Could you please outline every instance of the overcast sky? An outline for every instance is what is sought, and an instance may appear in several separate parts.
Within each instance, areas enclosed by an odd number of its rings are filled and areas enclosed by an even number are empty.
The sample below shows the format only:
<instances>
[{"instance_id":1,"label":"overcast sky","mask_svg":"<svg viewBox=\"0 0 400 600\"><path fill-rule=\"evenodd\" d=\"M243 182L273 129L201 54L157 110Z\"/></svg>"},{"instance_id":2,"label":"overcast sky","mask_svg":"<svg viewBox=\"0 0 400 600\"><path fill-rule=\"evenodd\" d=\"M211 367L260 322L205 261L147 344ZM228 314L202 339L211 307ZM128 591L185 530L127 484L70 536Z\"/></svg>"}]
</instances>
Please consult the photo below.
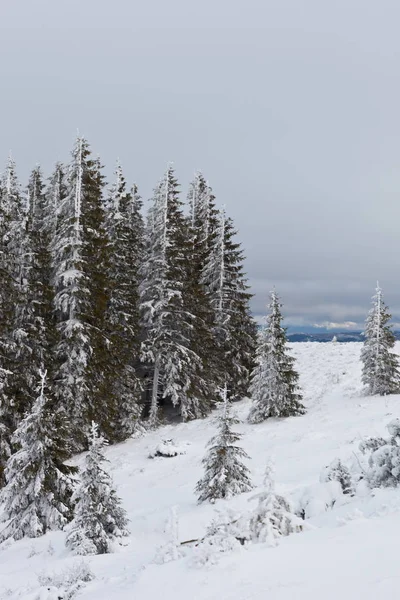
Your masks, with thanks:
<instances>
[{"instance_id":1,"label":"overcast sky","mask_svg":"<svg viewBox=\"0 0 400 600\"><path fill-rule=\"evenodd\" d=\"M146 199L169 161L173 161L184 190L195 169L202 169L219 201L235 219L247 256L246 267L254 294L254 314L262 314L268 291L274 285L282 295L289 324L363 322L377 278L381 284L396 321L400 321L400 8L398 0L125 0L1 0L0 4L1 108L0 148L4 162L11 148L23 183L36 161L48 172L57 159L66 160L78 127L110 170L119 156L128 179L136 181Z\"/></svg>"}]
</instances>

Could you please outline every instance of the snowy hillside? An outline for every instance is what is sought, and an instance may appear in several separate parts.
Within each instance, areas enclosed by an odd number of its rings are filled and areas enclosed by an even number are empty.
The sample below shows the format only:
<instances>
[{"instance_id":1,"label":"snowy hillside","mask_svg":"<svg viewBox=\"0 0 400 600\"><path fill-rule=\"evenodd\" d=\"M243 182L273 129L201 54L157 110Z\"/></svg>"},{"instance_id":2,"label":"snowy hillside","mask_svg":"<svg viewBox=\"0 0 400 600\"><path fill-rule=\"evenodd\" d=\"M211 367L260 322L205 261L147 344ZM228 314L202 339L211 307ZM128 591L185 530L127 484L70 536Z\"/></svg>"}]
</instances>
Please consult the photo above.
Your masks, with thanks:
<instances>
[{"instance_id":1,"label":"snowy hillside","mask_svg":"<svg viewBox=\"0 0 400 600\"><path fill-rule=\"evenodd\" d=\"M131 535L126 546L118 548L114 554L83 558L95 577L81 588L76 597L88 600L184 600L294 600L298 599L317 600L399 598L398 541L400 537L400 489L361 491L353 498L346 496L331 509L325 510L326 485L318 483L322 469L338 456L348 463L356 462L359 442L366 436L386 434L385 427L390 420L400 415L400 396L362 398L360 378L360 343L338 344L299 343L293 346L307 410L307 415L253 425L245 423L251 402L244 400L235 406L242 423L238 428L244 433L243 446L251 457L249 464L254 485L260 487L267 457L274 459L277 488L296 502L305 497L312 499L309 509L309 530L283 539L276 548L257 543L222 555L217 565L200 567L193 564L194 548L187 547L185 558L165 564L155 564L153 560L157 549L165 540L165 523L171 506L178 505L180 541L202 537L216 510L229 507L235 511L249 511L255 504L248 501L258 490L225 501L198 506L193 490L201 474L205 445L214 432L213 418L164 428L139 439L133 439L108 449L107 454L114 479L130 518ZM0 548L0 599L52 600L58 597L56 577L73 577L83 559L71 555L64 547L65 532L54 532L38 539L4 543ZM148 457L161 440L171 438L186 452L172 458ZM53 575L54 587L46 577ZM400 342L395 348L400 354Z\"/></svg>"}]
</instances>

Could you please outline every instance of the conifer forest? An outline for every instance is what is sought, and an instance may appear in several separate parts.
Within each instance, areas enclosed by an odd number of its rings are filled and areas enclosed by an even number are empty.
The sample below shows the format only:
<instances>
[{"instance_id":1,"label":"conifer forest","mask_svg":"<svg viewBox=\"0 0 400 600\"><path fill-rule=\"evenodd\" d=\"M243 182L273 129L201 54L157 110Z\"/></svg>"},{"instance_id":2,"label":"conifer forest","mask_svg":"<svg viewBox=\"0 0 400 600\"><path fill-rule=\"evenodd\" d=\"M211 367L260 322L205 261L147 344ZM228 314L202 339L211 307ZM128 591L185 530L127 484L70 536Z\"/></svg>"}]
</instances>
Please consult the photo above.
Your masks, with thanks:
<instances>
[{"instance_id":1,"label":"conifer forest","mask_svg":"<svg viewBox=\"0 0 400 600\"><path fill-rule=\"evenodd\" d=\"M0 461L2 477L6 462L13 450L13 436L26 415L37 408L36 397L46 395L42 408L59 421L58 432L64 431L64 451L70 455L86 448L92 421L111 444L126 439L142 426L155 427L163 421L166 409L185 422L208 415L219 397L219 388L226 384L231 399L243 397L247 392L255 356L256 328L249 309L250 294L244 270L244 256L232 219L218 206L211 188L202 174L197 172L185 196L170 165L156 186L146 214L137 186L126 182L121 165L116 165L113 182L106 184L100 159L94 156L87 140L78 136L67 164L58 163L49 177L38 166L33 169L26 188L18 180L15 161L9 157L0 185L1 303L1 395L0 412L1 444ZM45 385L39 373L46 372Z\"/></svg>"},{"instance_id":2,"label":"conifer forest","mask_svg":"<svg viewBox=\"0 0 400 600\"><path fill-rule=\"evenodd\" d=\"M117 162L111 182L105 180L102 164L84 137L77 137L68 163L57 163L50 176L35 166L25 187L18 179L16 163L10 155L0 182L0 346L0 549L13 542L45 537L62 531L64 552L79 556L112 554L132 543L137 523L129 517L110 470L109 449L114 447L118 455L125 444L153 442L167 431L192 431L195 440L203 428L188 429L197 420L211 430L200 465L202 473L190 483L190 497L202 505L233 501L258 487L248 463L266 443L258 441L249 455L243 426L259 441L266 421L276 426L270 442L275 447L279 423L312 419L316 392L307 390L314 378L320 377L322 350L317 357L318 370L310 376L311 360L288 344L281 298L275 287L270 293L263 325L256 322L250 310L251 293L245 271L245 253L229 210L220 207L205 176L197 171L187 191L182 191L173 167L169 164L145 206L136 183L127 182L121 165ZM387 425L390 437L369 437L360 442L356 463L337 456L323 468L318 489L307 488L295 499L275 491L274 464L268 455L261 491L247 499L256 500L255 506L237 513L228 507L213 519L200 537L181 541L177 505L170 505L163 543L154 551L153 565L188 559L194 568L208 568L219 563L220 555L238 552L239 547L260 544L276 546L283 538L308 531L310 518L356 497L361 490L400 486L400 420L392 419ZM378 283L365 324L364 341L355 363L361 366L358 378L366 399L400 394L400 369L390 312ZM52 592L33 599L72 598L95 577L85 562L57 578L39 576L40 589ZM158 461L185 455L191 443L160 437L146 457ZM347 368L344 364L334 376L328 373L320 394L339 383ZM326 346L341 366L339 345L335 336ZM144 474L145 466L133 470ZM148 489L156 483L153 474ZM293 425L296 433L303 425Z\"/></svg>"}]
</instances>

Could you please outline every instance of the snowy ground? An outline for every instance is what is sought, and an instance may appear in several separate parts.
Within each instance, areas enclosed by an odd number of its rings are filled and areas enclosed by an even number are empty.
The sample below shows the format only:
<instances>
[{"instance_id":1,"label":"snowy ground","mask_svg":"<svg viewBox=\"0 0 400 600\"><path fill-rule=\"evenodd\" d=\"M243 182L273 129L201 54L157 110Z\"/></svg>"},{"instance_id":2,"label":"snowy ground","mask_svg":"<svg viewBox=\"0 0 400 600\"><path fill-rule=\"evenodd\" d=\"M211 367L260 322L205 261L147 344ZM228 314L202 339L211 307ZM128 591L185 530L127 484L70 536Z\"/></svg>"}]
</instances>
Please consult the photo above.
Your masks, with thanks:
<instances>
[{"instance_id":1,"label":"snowy ground","mask_svg":"<svg viewBox=\"0 0 400 600\"><path fill-rule=\"evenodd\" d=\"M282 539L278 547L255 544L223 556L217 566L199 568L191 565L191 552L181 560L161 565L152 562L158 546L164 542L164 524L171 506L178 505L181 541L200 537L214 515L215 508L230 507L239 511L252 509L248 500L256 491L216 505L197 505L193 489L202 472L201 461L206 443L215 429L211 418L203 421L167 427L137 440L131 440L108 450L111 471L131 520L131 537L127 545L111 555L84 557L95 577L80 590L77 597L87 600L186 600L190 598L197 600L332 600L370 600L383 597L387 600L399 598L400 572L397 550L400 537L400 489L361 494L326 512L315 507L311 530ZM354 461L361 438L372 435L386 435L385 426L393 417L400 417L400 396L366 398L362 396L359 356L361 347L359 343L337 344L298 343L293 346L304 392L307 415L258 425L248 425L245 421L250 406L247 400L237 404L237 411L243 422L239 427L244 434L243 445L252 458L249 464L255 486L260 486L267 458L273 456L278 490L294 498L301 496L306 488L313 485L317 499L321 493L319 479L322 468L336 457ZM3 544L0 548L0 599L54 600L58 594L39 584L40 575L66 573L81 560L69 554L64 547L64 532L55 532L38 539ZM171 458L147 458L160 440L172 437L187 453Z\"/></svg>"}]
</instances>

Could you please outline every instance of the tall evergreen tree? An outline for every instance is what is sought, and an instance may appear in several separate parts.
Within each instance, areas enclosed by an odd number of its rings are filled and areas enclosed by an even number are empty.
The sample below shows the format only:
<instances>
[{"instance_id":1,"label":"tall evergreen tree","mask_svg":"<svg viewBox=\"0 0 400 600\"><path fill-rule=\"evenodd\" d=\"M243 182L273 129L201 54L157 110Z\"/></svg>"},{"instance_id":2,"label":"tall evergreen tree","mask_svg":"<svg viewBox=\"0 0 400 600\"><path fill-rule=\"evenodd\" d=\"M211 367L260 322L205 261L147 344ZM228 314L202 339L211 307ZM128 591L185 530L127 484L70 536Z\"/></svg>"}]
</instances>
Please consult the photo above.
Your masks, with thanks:
<instances>
[{"instance_id":1,"label":"tall evergreen tree","mask_svg":"<svg viewBox=\"0 0 400 600\"><path fill-rule=\"evenodd\" d=\"M102 463L106 460L103 451L107 441L98 432L98 426L92 422L90 434L89 450L86 456L84 469L81 475L81 481L74 495L74 499L76 503L75 515L67 536L66 545L77 554L83 555L108 553L112 551L112 542L128 534L128 519L114 488L110 475L103 470Z\"/></svg>"},{"instance_id":2,"label":"tall evergreen tree","mask_svg":"<svg viewBox=\"0 0 400 600\"><path fill-rule=\"evenodd\" d=\"M394 346L395 340L392 330L392 326L388 324L391 318L388 308L383 299L382 290L377 283L376 293L372 299L373 305L366 321L365 334L365 339L361 355L361 359L363 364L362 379L363 384L367 386L369 394L385 395L398 392L400 385L399 360L397 355L391 351Z\"/></svg>"},{"instance_id":3,"label":"tall evergreen tree","mask_svg":"<svg viewBox=\"0 0 400 600\"><path fill-rule=\"evenodd\" d=\"M140 346L139 289L139 269L143 255L143 246L144 226L141 212L142 202L135 184L129 193L121 167L118 163L115 173L116 177L108 198L106 226L110 247L109 276L110 288L110 299L108 311L108 337L111 342L110 358L113 362L114 379L113 386L118 401L116 411L116 429L117 439L124 439L133 433L141 412L139 404L141 393L141 386L138 374Z\"/></svg>"},{"instance_id":4,"label":"tall evergreen tree","mask_svg":"<svg viewBox=\"0 0 400 600\"><path fill-rule=\"evenodd\" d=\"M141 295L141 313L145 334L145 339L142 345L142 359L152 367L152 399L150 415L150 424L156 424L158 416L158 402L160 396L171 398L174 405L179 405L183 419L197 418L206 414L210 410L211 402L208 378L209 374L205 372L202 360L196 350L196 316L193 311L193 287L187 284L189 280L190 246L190 234L187 221L183 214L178 192L178 184L171 166L155 191L149 215L146 236L146 252L142 272Z\"/></svg>"},{"instance_id":5,"label":"tall evergreen tree","mask_svg":"<svg viewBox=\"0 0 400 600\"><path fill-rule=\"evenodd\" d=\"M45 206L44 211L45 219L43 224L51 239L51 243L55 242L57 230L62 225L59 222L59 217L63 203L68 194L67 183L67 179L64 165L57 161L54 171L49 179L45 195Z\"/></svg>"},{"instance_id":6,"label":"tall evergreen tree","mask_svg":"<svg viewBox=\"0 0 400 600\"><path fill-rule=\"evenodd\" d=\"M239 243L235 242L236 232L231 219L226 217L225 210L219 212L219 220L215 234L211 240L211 247L204 266L202 279L214 311L214 330L218 345L225 367L224 375L227 381L231 397L236 398L245 396L248 390L250 373L254 365L256 327L250 313L249 302L251 297L243 270L244 257Z\"/></svg>"},{"instance_id":7,"label":"tall evergreen tree","mask_svg":"<svg viewBox=\"0 0 400 600\"><path fill-rule=\"evenodd\" d=\"M110 385L111 369L109 358L109 343L105 335L107 307L109 303L108 266L108 245L104 224L103 178L99 161L92 158L87 140L77 138L67 176L67 193L60 207L56 238L53 246L55 271L54 281L56 293L55 302L60 340L56 349L58 368L55 381L55 389L60 408L64 409L74 429L73 434L77 449L85 445L85 434L94 415L103 430L113 439L116 400Z\"/></svg>"},{"instance_id":8,"label":"tall evergreen tree","mask_svg":"<svg viewBox=\"0 0 400 600\"><path fill-rule=\"evenodd\" d=\"M52 284L52 264L51 245L53 232L49 223L48 204L42 174L40 167L36 167L32 172L29 184L30 211L28 221L28 238L30 258L27 281L29 310L27 312L27 331L30 350L30 364L31 378L28 385L33 388L36 372L46 364L49 379L54 377L54 365L53 354L57 338L53 304L54 300L54 292Z\"/></svg>"},{"instance_id":9,"label":"tall evergreen tree","mask_svg":"<svg viewBox=\"0 0 400 600\"><path fill-rule=\"evenodd\" d=\"M202 359L204 369L208 374L209 386L212 398L217 395L217 391L224 381L224 374L225 358L220 348L214 329L215 312L212 303L212 298L203 282L203 273L206 265L209 261L218 226L218 212L215 206L215 198L202 173L198 172L190 185L188 197L190 212L189 220L190 226L190 237L191 243L187 290L191 299L191 311L196 317L196 324L193 338L197 345L196 351Z\"/></svg>"},{"instance_id":10,"label":"tall evergreen tree","mask_svg":"<svg viewBox=\"0 0 400 600\"><path fill-rule=\"evenodd\" d=\"M190 220L194 233L195 246L197 259L203 269L211 251L212 244L215 238L219 221L219 213L215 204L215 197L210 187L201 172L197 172L194 179L189 186L188 201L190 213Z\"/></svg>"},{"instance_id":11,"label":"tall evergreen tree","mask_svg":"<svg viewBox=\"0 0 400 600\"><path fill-rule=\"evenodd\" d=\"M241 459L248 457L244 450L235 444L243 437L237 432L232 431L232 427L240 421L231 413L226 385L222 393L223 405L220 413L217 418L218 432L208 443L209 450L202 462L205 468L204 477L196 484L196 491L199 495L198 502L208 501L213 502L218 499L223 498L228 499L233 496L248 491L252 488L248 469L243 463Z\"/></svg>"},{"instance_id":12,"label":"tall evergreen tree","mask_svg":"<svg viewBox=\"0 0 400 600\"><path fill-rule=\"evenodd\" d=\"M27 261L26 259L27 247L26 240L28 209L28 203L22 192L20 183L17 176L15 162L10 155L8 159L3 177L2 186L2 211L7 222L7 228L5 231L5 241L7 245L9 268L12 275L17 283L19 292L23 294L26 278Z\"/></svg>"},{"instance_id":13,"label":"tall evergreen tree","mask_svg":"<svg viewBox=\"0 0 400 600\"><path fill-rule=\"evenodd\" d=\"M4 472L7 461L11 454L11 438L14 427L14 413L12 407L9 402L5 392L5 386L7 379L12 373L1 367L0 372L0 489L5 482L4 476ZM2 360L4 357L2 351Z\"/></svg>"},{"instance_id":14,"label":"tall evergreen tree","mask_svg":"<svg viewBox=\"0 0 400 600\"><path fill-rule=\"evenodd\" d=\"M5 472L6 484L1 493L0 499L4 507L3 521L9 521L1 534L2 540L12 537L17 540L26 537L37 537L53 529L62 529L72 516L72 484L71 475L76 471L75 467L68 466L64 462L68 456L66 440L66 430L64 421L55 413L53 399L46 397L46 372L40 372L40 391L32 410L21 422L15 432L12 441L17 450L8 460Z\"/></svg>"},{"instance_id":15,"label":"tall evergreen tree","mask_svg":"<svg viewBox=\"0 0 400 600\"><path fill-rule=\"evenodd\" d=\"M9 385L8 393L18 408L20 418L29 410L34 401L34 393L38 371L45 363L48 367L49 377L52 372L52 357L55 341L55 324L52 307L53 293L51 282L51 271L50 238L45 226L46 219L44 187L43 178L40 167L36 167L31 174L27 190L28 208L26 219L26 236L24 240L24 254L22 260L23 281L19 287L19 301L16 305L13 339L14 357L14 373Z\"/></svg>"},{"instance_id":16,"label":"tall evergreen tree","mask_svg":"<svg viewBox=\"0 0 400 600\"><path fill-rule=\"evenodd\" d=\"M20 317L26 302L26 260L27 256L26 233L26 206L16 172L16 165L10 155L0 185L0 307L1 314L0 327L1 384L0 389L0 428L2 433L0 445L0 484L3 480L2 474L4 469L5 462L11 449L11 436L26 409L25 394L21 393L17 381L20 375L19 353L24 340L20 330Z\"/></svg>"},{"instance_id":17,"label":"tall evergreen tree","mask_svg":"<svg viewBox=\"0 0 400 600\"><path fill-rule=\"evenodd\" d=\"M249 418L250 422L258 423L270 417L285 417L304 414L305 412L298 384L298 374L294 368L294 358L288 354L287 347L286 332L282 325L281 302L276 292L272 291L270 296L269 313L266 328L261 332L259 345L257 351L257 364L253 371L250 391L253 401L253 405L250 411Z\"/></svg>"}]
</instances>

